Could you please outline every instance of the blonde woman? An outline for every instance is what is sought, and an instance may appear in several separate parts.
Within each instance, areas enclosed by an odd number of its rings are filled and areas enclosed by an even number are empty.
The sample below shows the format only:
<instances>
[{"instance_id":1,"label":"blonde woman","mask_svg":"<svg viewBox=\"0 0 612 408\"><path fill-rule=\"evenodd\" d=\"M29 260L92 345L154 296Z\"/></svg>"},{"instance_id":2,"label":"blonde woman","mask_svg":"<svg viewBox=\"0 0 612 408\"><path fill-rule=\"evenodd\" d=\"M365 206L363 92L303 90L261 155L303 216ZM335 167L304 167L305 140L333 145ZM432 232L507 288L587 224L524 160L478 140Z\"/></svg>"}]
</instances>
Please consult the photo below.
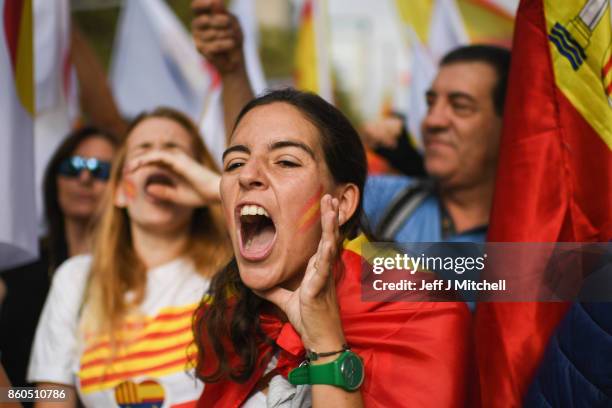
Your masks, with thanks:
<instances>
[{"instance_id":1,"label":"blonde woman","mask_svg":"<svg viewBox=\"0 0 612 408\"><path fill-rule=\"evenodd\" d=\"M187 406L199 397L203 386L194 379L189 365L192 341L191 316L199 300L208 287L210 276L228 259L229 249L218 202L218 191L205 191L205 186L215 183L201 182L202 187L193 186L167 166L154 163L131 170L130 163L145 155L158 152L171 154L186 165L198 162L211 169L216 169L193 123L179 112L164 107L135 119L115 160L105 203L94 239L93 254L75 257L63 264L57 272L38 327L28 374L29 380L47 388L63 388L70 396L63 406L76 406L75 390L86 407L135 406ZM193 203L207 203L205 207L196 208L187 201L179 203L167 200L158 192L169 190L194 194ZM206 171L203 178L218 179L217 173Z\"/></svg>"}]
</instances>

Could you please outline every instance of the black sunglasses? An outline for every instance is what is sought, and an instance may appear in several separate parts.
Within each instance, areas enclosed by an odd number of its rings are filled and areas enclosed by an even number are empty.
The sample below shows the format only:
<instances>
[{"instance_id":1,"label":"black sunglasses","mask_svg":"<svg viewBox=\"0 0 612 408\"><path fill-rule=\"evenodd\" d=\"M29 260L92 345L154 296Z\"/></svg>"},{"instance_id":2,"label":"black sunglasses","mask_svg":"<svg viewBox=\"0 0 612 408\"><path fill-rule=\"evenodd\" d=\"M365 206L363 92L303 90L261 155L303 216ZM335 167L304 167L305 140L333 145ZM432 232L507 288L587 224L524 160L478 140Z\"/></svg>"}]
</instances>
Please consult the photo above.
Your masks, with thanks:
<instances>
[{"instance_id":1,"label":"black sunglasses","mask_svg":"<svg viewBox=\"0 0 612 408\"><path fill-rule=\"evenodd\" d=\"M93 177L99 180L106 181L110 178L111 162L100 160L96 158L90 158L78 156L72 156L62 161L59 165L58 173L63 176L70 177L78 177L83 170L87 169Z\"/></svg>"}]
</instances>

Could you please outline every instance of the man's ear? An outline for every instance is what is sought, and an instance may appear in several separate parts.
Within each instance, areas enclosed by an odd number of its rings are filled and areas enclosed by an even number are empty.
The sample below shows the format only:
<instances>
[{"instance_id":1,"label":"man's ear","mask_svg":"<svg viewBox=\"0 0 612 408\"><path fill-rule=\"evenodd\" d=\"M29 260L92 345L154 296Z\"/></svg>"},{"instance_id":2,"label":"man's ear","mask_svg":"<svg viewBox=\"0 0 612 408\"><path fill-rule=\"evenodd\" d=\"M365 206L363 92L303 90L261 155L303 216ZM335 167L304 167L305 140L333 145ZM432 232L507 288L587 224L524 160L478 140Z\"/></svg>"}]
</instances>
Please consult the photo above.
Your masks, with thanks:
<instances>
[{"instance_id":1,"label":"man's ear","mask_svg":"<svg viewBox=\"0 0 612 408\"><path fill-rule=\"evenodd\" d=\"M340 186L337 189L335 197L339 200L339 226L341 226L345 223L352 217L356 210L360 199L360 192L357 186L351 182Z\"/></svg>"}]
</instances>

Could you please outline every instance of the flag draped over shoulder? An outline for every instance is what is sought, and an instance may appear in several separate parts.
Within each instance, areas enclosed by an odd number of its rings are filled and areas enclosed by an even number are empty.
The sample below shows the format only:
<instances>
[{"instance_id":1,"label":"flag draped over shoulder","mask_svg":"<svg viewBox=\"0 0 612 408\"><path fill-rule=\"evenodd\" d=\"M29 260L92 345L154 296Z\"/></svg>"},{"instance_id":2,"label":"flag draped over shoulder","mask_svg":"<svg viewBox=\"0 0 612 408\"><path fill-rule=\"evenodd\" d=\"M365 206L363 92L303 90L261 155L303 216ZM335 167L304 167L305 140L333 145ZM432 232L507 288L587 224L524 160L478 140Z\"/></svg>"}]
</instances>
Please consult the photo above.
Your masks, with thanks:
<instances>
[{"instance_id":1,"label":"flag draped over shoulder","mask_svg":"<svg viewBox=\"0 0 612 408\"><path fill-rule=\"evenodd\" d=\"M608 0L571 1L527 0L521 3L517 14L513 52L495 192L488 240L492 242L508 241L525 242L606 242L612 238L612 122L610 46L612 42L609 4ZM483 303L478 305L476 318L481 404L486 407L519 406L541 358L551 333L567 309L567 304L551 303Z\"/></svg>"},{"instance_id":2,"label":"flag draped over shoulder","mask_svg":"<svg viewBox=\"0 0 612 408\"><path fill-rule=\"evenodd\" d=\"M368 242L362 237L346 242L341 257L342 271L336 287L338 302L342 317L342 326L348 345L364 360L365 378L360 390L365 407L380 408L408 406L421 407L464 407L468 369L471 360L469 338L470 314L464 302L362 302L362 263L367 261L361 254L362 245ZM273 354L272 345L267 342L259 343L258 360L254 374L243 383L237 383L225 378L217 382L207 383L197 407L239 407L253 394ZM279 347L275 372L284 376L304 360L304 348L299 335L289 323L282 322L278 317L261 313L260 325L267 337L274 340ZM205 355L202 374L210 376L217 368L219 363L215 356L210 339L204 329L202 336L201 352ZM230 365L237 366L241 361L229 341L224 345ZM234 308L233 303L228 312L228 319Z\"/></svg>"},{"instance_id":3,"label":"flag draped over shoulder","mask_svg":"<svg viewBox=\"0 0 612 408\"><path fill-rule=\"evenodd\" d=\"M0 195L2 199L0 206L0 268L7 268L31 260L37 253L37 233L35 199L34 168L33 117L35 110L35 100L33 66L33 45L32 0L0 0L0 11L2 15L0 37L0 122L2 126L2 135L0 139Z\"/></svg>"},{"instance_id":4,"label":"flag draped over shoulder","mask_svg":"<svg viewBox=\"0 0 612 408\"><path fill-rule=\"evenodd\" d=\"M295 82L298 89L314 92L318 94L329 102L333 100L329 49L327 45L329 42L326 17L326 0L305 0L301 11L295 56Z\"/></svg>"}]
</instances>

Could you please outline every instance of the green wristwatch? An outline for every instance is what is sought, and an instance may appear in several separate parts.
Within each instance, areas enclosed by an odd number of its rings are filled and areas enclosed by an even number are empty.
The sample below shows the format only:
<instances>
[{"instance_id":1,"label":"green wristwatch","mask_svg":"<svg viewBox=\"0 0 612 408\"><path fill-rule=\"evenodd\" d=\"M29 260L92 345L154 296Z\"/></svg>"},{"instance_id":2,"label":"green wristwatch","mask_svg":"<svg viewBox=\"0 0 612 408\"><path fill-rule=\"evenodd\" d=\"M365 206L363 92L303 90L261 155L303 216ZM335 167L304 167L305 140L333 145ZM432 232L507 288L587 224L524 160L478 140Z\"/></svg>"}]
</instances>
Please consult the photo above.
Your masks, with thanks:
<instances>
[{"instance_id":1,"label":"green wristwatch","mask_svg":"<svg viewBox=\"0 0 612 408\"><path fill-rule=\"evenodd\" d=\"M325 384L337 386L349 391L357 390L363 382L364 378L364 368L362 360L358 355L349 350L345 350L337 359L329 363L318 365L314 365L306 361L301 365L290 372L288 378L289 382L294 385L311 384Z\"/></svg>"}]
</instances>

